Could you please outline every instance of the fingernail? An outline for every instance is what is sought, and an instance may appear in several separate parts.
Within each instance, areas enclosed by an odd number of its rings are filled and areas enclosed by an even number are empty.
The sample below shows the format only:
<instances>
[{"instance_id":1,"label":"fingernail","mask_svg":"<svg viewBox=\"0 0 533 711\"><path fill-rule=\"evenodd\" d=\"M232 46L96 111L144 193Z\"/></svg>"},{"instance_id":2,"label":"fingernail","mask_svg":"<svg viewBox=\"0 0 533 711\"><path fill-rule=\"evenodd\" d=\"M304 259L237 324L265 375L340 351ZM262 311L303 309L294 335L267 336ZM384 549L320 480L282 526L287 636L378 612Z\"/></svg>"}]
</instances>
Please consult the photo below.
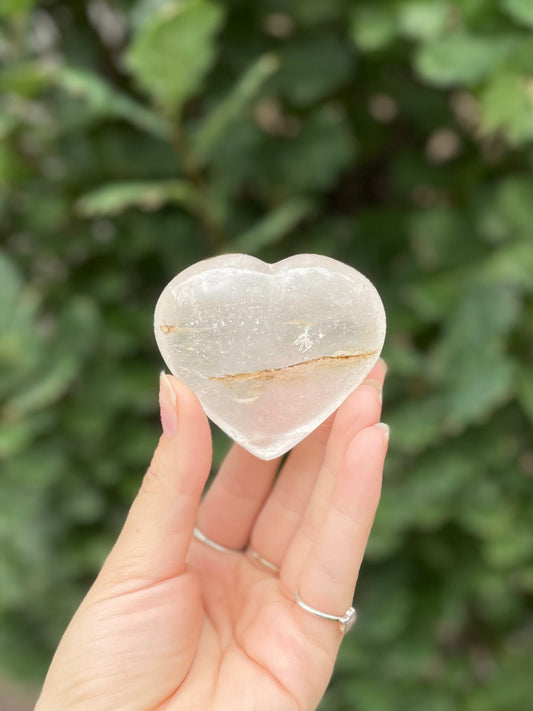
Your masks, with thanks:
<instances>
[{"instance_id":1,"label":"fingernail","mask_svg":"<svg viewBox=\"0 0 533 711\"><path fill-rule=\"evenodd\" d=\"M374 379L368 379L363 382L364 385L368 385L372 387L378 392L379 399L381 402L382 398L382 385L378 380Z\"/></svg>"},{"instance_id":2,"label":"fingernail","mask_svg":"<svg viewBox=\"0 0 533 711\"><path fill-rule=\"evenodd\" d=\"M374 426L381 429L384 433L384 439L386 443L389 440L390 432L390 426L383 422L379 422Z\"/></svg>"},{"instance_id":3,"label":"fingernail","mask_svg":"<svg viewBox=\"0 0 533 711\"><path fill-rule=\"evenodd\" d=\"M380 356L379 361L384 368L385 370L386 373L388 369L388 366L385 360L381 357Z\"/></svg>"},{"instance_id":4,"label":"fingernail","mask_svg":"<svg viewBox=\"0 0 533 711\"><path fill-rule=\"evenodd\" d=\"M176 433L178 424L177 409L177 401L175 393L166 374L162 371L160 375L160 390L159 394L160 412L163 434L167 437L171 437Z\"/></svg>"}]
</instances>

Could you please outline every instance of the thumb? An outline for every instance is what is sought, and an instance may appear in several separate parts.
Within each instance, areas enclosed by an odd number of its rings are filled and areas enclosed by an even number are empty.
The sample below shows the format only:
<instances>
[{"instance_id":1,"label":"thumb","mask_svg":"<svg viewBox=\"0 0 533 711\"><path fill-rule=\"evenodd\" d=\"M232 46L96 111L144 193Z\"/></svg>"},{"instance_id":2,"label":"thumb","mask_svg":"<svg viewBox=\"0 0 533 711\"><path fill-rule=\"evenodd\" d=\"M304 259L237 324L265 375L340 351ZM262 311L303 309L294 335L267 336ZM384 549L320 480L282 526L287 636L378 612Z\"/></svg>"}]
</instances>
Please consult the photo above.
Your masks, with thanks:
<instances>
[{"instance_id":1,"label":"thumb","mask_svg":"<svg viewBox=\"0 0 533 711\"><path fill-rule=\"evenodd\" d=\"M98 582L126 588L150 585L184 573L186 557L202 492L210 470L212 449L209 424L196 396L183 382L174 377L161 372L159 397L163 432L139 491L132 505L123 528L101 571Z\"/></svg>"}]
</instances>

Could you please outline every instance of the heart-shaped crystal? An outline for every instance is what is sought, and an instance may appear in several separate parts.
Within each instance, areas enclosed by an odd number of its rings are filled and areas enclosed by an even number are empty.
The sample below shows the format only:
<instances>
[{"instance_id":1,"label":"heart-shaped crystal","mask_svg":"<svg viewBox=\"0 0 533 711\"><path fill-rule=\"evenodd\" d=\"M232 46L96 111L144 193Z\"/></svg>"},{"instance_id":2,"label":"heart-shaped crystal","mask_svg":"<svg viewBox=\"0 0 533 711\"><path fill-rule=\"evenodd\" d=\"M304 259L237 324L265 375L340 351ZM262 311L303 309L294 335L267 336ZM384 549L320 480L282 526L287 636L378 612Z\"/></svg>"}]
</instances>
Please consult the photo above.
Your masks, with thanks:
<instances>
[{"instance_id":1,"label":"heart-shaped crystal","mask_svg":"<svg viewBox=\"0 0 533 711\"><path fill-rule=\"evenodd\" d=\"M272 265L247 255L229 254L202 261L181 272L164 289L156 305L154 326L157 343L168 368L193 389L210 419L248 451L263 459L272 459L286 452L325 420L363 380L378 359L385 336L385 312L378 293L369 280L351 267L325 256L305 254L293 256Z\"/></svg>"}]
</instances>

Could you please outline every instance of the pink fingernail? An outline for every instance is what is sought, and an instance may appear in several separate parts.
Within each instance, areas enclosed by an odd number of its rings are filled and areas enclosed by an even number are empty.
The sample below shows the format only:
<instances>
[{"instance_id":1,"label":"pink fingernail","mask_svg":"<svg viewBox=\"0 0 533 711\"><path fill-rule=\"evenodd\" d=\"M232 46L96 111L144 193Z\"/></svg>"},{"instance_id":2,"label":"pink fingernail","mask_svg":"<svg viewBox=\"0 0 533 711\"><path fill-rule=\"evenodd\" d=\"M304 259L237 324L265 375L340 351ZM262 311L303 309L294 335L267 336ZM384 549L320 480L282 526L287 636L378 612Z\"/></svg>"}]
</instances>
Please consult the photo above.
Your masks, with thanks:
<instances>
[{"instance_id":1,"label":"pink fingernail","mask_svg":"<svg viewBox=\"0 0 533 711\"><path fill-rule=\"evenodd\" d=\"M177 405L177 401L175 393L166 374L162 371L160 375L160 390L159 394L160 412L163 434L167 437L173 437L177 431L178 424Z\"/></svg>"},{"instance_id":2,"label":"pink fingernail","mask_svg":"<svg viewBox=\"0 0 533 711\"><path fill-rule=\"evenodd\" d=\"M373 387L377 392L379 401L382 402L382 385L378 380L372 379L366 379L362 384L367 385Z\"/></svg>"},{"instance_id":3,"label":"pink fingernail","mask_svg":"<svg viewBox=\"0 0 533 711\"><path fill-rule=\"evenodd\" d=\"M388 366L385 360L381 357L379 359L380 364L381 363L385 370L386 373L388 369Z\"/></svg>"},{"instance_id":4,"label":"pink fingernail","mask_svg":"<svg viewBox=\"0 0 533 711\"><path fill-rule=\"evenodd\" d=\"M384 433L384 438L386 442L388 441L390 434L390 426L383 422L378 422L375 426L381 429Z\"/></svg>"}]
</instances>

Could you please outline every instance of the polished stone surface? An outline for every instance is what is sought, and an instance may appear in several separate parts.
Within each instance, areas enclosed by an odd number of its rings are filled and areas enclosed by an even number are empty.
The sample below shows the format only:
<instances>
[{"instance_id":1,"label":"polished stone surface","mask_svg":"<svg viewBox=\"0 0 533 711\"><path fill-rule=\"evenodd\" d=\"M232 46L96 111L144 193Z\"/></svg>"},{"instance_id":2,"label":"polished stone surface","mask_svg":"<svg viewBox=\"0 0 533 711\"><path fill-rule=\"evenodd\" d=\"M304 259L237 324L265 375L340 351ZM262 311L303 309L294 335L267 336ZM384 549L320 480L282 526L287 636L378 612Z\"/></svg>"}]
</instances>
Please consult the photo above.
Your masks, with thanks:
<instances>
[{"instance_id":1,"label":"polished stone surface","mask_svg":"<svg viewBox=\"0 0 533 711\"><path fill-rule=\"evenodd\" d=\"M229 254L199 262L177 275L162 292L155 310L154 329L157 342L168 369L193 389L210 419L242 446L262 459L272 459L286 452L324 421L364 379L378 359L385 338L386 322L382 302L371 282L353 268L325 256L300 254L271 265L248 255Z\"/></svg>"}]
</instances>

